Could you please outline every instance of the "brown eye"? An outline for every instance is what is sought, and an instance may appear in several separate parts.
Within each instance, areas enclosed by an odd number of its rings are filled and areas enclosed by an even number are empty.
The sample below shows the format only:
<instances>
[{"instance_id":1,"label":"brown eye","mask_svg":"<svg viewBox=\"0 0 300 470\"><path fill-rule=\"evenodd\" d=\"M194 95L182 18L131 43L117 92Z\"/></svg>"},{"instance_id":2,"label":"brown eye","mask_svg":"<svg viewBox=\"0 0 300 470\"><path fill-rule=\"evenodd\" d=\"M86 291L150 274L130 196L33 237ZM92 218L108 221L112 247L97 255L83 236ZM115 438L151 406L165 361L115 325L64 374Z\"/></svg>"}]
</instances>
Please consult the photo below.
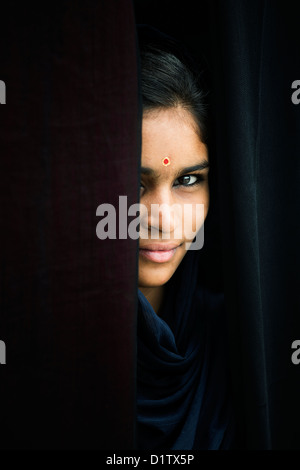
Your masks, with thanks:
<instances>
[{"instance_id":1,"label":"brown eye","mask_svg":"<svg viewBox=\"0 0 300 470\"><path fill-rule=\"evenodd\" d=\"M177 182L178 180L179 184L175 184L175 186L181 185L182 186L188 187L193 186L197 184L199 184L204 180L203 176L199 174L194 174L196 175L185 175L181 177L180 177L176 180Z\"/></svg>"}]
</instances>

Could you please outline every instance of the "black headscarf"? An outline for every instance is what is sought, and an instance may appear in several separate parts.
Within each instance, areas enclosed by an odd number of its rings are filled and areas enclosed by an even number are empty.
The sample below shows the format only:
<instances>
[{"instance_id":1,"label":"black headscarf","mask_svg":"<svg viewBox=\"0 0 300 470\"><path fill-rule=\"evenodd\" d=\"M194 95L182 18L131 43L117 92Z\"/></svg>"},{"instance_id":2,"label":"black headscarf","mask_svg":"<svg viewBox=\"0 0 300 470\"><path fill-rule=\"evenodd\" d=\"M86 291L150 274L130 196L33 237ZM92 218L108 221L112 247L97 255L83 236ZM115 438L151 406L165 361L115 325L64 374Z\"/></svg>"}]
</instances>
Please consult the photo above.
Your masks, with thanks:
<instances>
[{"instance_id":1,"label":"black headscarf","mask_svg":"<svg viewBox=\"0 0 300 470\"><path fill-rule=\"evenodd\" d=\"M165 287L163 305L158 316L140 290L138 290L137 411L138 424L137 429L138 448L143 449L213 449L230 448L233 444L233 432L226 355L226 330L224 302L223 295L205 288L200 276L203 272L199 250L189 250L176 271ZM140 49L157 44L159 48L173 53L192 70L199 68L181 43L148 25L138 25L138 37Z\"/></svg>"},{"instance_id":2,"label":"black headscarf","mask_svg":"<svg viewBox=\"0 0 300 470\"><path fill-rule=\"evenodd\" d=\"M199 251L189 250L177 270L167 284L160 316L155 313L152 307L140 290L138 290L138 349L137 382L138 443L140 449L223 449L232 448L234 441L233 421L228 382L226 354L225 312L222 294L213 293L202 287L198 277L199 263Z\"/></svg>"}]
</instances>

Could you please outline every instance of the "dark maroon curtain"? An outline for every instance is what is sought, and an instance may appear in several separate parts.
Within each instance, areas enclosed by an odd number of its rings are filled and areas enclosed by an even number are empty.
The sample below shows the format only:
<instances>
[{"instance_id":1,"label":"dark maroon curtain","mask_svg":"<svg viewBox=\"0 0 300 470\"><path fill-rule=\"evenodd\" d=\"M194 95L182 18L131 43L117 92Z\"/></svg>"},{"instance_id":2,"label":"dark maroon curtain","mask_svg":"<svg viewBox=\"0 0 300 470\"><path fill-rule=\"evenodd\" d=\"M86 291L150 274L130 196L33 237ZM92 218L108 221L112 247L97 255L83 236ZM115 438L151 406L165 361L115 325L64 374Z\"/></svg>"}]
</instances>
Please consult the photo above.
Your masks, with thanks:
<instances>
[{"instance_id":1,"label":"dark maroon curtain","mask_svg":"<svg viewBox=\"0 0 300 470\"><path fill-rule=\"evenodd\" d=\"M131 448L134 444L135 404L134 400L136 283L137 241L120 239L100 240L96 234L96 226L100 219L95 212L101 203L113 204L118 213L119 194L128 196L128 206L137 201L140 145L137 129L138 113L136 40L132 3L128 0L114 1L63 1L32 5L26 2L13 2L1 7L0 78L6 85L6 105L1 107L1 183L0 187L1 219L0 338L6 345L6 365L1 368L0 447L32 449L49 448Z\"/></svg>"}]
</instances>

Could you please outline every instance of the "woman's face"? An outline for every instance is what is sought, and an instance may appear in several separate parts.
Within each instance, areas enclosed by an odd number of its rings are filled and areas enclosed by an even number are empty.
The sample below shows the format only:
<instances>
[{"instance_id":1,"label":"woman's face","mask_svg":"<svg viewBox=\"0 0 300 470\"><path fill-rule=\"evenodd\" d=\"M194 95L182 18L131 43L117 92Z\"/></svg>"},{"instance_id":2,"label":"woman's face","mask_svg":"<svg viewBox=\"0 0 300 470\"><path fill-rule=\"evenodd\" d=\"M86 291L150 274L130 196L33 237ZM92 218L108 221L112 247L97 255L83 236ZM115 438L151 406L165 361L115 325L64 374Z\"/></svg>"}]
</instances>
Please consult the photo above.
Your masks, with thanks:
<instances>
[{"instance_id":1,"label":"woman's face","mask_svg":"<svg viewBox=\"0 0 300 470\"><path fill-rule=\"evenodd\" d=\"M149 111L143 116L142 130L142 149L140 203L148 210L141 214L140 236L139 243L139 287L156 287L164 285L172 276L181 262L187 251L186 243L192 242L196 233L201 227L207 214L209 203L208 168L208 153L206 145L200 140L194 119L189 112L180 108L172 108L159 110ZM199 207L195 204L203 204L204 211L199 219ZM160 213L154 210L153 204L159 205L162 209ZM165 166L162 161L168 157L170 164ZM198 169L186 169L199 165Z\"/></svg>"}]
</instances>

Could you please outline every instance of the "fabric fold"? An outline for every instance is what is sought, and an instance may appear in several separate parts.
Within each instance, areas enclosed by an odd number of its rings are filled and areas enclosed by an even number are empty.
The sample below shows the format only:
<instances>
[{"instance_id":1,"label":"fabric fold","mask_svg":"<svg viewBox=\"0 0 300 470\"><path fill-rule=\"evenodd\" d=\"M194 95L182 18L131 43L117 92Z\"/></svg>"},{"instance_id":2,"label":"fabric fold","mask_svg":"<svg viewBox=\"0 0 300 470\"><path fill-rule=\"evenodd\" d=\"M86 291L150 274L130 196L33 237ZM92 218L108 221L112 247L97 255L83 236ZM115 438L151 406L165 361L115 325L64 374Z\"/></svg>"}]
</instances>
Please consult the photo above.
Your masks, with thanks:
<instances>
[{"instance_id":1,"label":"fabric fold","mask_svg":"<svg viewBox=\"0 0 300 470\"><path fill-rule=\"evenodd\" d=\"M138 418L138 448L150 450L181 449L210 449L229 448L233 445L234 434L231 426L232 416L228 378L228 368L226 360L225 312L223 295L211 292L201 285L198 275L200 259L198 251L188 251L177 270L166 285L160 316L157 315L142 292L138 290L137 410Z\"/></svg>"}]
</instances>

